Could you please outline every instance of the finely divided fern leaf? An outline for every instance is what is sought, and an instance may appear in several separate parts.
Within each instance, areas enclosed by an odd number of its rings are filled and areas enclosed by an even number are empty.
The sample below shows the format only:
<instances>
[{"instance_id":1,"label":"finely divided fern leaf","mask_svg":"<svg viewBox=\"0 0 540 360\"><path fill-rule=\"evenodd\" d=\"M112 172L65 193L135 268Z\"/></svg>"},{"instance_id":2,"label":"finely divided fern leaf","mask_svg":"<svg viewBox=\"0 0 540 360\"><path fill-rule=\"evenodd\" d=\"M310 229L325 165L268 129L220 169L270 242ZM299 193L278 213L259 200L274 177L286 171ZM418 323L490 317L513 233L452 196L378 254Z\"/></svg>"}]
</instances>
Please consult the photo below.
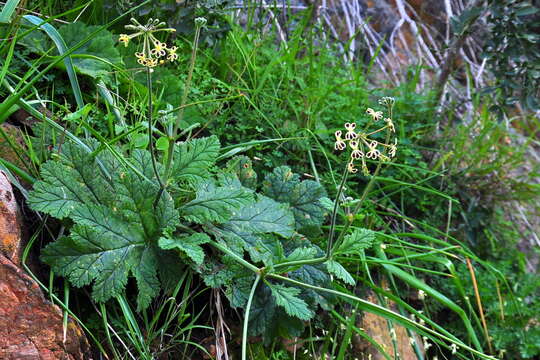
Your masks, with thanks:
<instances>
[{"instance_id":1,"label":"finely divided fern leaf","mask_svg":"<svg viewBox=\"0 0 540 360\"><path fill-rule=\"evenodd\" d=\"M350 234L345 236L342 243L339 246L333 254L357 254L371 247L375 239L375 233L370 230L362 228L357 228Z\"/></svg>"}]
</instances>

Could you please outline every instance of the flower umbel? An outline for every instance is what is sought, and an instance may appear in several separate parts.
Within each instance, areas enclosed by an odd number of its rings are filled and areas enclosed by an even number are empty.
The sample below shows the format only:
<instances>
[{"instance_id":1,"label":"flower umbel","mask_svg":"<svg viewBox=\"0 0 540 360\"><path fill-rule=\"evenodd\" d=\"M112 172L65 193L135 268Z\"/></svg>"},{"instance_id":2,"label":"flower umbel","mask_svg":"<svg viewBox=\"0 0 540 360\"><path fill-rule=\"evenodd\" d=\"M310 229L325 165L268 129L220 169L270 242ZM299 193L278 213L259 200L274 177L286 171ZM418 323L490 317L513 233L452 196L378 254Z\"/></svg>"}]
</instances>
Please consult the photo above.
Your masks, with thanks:
<instances>
[{"instance_id":1,"label":"flower umbel","mask_svg":"<svg viewBox=\"0 0 540 360\"><path fill-rule=\"evenodd\" d=\"M166 24L157 19L150 19L144 26L135 19L131 19L132 24L126 25L126 29L134 32L130 35L122 34L119 37L119 41L127 47L130 40L138 37L142 37L142 51L136 52L135 55L139 64L148 68L152 68L160 64L165 63L165 56L168 61L175 61L178 57L175 46L169 48L166 43L161 42L160 40L156 38L155 34L159 32L174 32L176 29L164 27Z\"/></svg>"},{"instance_id":2,"label":"flower umbel","mask_svg":"<svg viewBox=\"0 0 540 360\"><path fill-rule=\"evenodd\" d=\"M363 131L356 131L357 125L355 122L348 122L344 124L346 132L343 139L343 131L339 130L335 132L335 139L334 150L344 151L347 147L347 141L351 150L350 159L347 165L347 169L350 173L354 173L358 172L354 162L360 159L362 173L366 176L370 175L365 159L383 162L388 162L395 157L397 149L397 140L394 136L393 142L389 142L395 133L395 128L391 118L394 102L393 98L388 97L380 100L379 103L387 106L390 116L385 119L382 111L376 111L370 107L365 111L371 119L367 122ZM384 125L373 131L369 131L372 124L384 118ZM385 139L381 141L381 133L386 133Z\"/></svg>"}]
</instances>

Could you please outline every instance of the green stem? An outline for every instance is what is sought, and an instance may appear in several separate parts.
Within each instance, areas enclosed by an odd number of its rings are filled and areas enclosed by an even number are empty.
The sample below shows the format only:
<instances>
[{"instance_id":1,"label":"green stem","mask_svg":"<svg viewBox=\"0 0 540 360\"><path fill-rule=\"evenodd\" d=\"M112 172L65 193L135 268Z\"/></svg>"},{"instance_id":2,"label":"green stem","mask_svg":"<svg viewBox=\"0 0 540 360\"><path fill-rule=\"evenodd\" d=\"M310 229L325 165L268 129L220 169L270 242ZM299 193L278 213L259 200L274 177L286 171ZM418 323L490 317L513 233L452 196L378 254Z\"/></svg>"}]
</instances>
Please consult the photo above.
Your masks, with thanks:
<instances>
[{"instance_id":1,"label":"green stem","mask_svg":"<svg viewBox=\"0 0 540 360\"><path fill-rule=\"evenodd\" d=\"M360 210L364 202L367 197L367 195L373 186L376 178L379 172L382 165L382 161L380 159L378 165L374 173L367 184L357 205L354 209L352 213L348 218L348 220L345 224L338 237L335 244L336 249L340 244L349 227L351 226L355 216ZM329 251L331 252L334 250L332 249Z\"/></svg>"},{"instance_id":2,"label":"green stem","mask_svg":"<svg viewBox=\"0 0 540 360\"><path fill-rule=\"evenodd\" d=\"M157 164L155 152L153 144L153 137L152 130L154 126L153 121L153 111L152 90L152 86L151 69L147 67L146 70L146 80L148 92L148 114L147 118L148 126L148 135L149 149L151 157L152 163L152 167L157 180L161 188L165 188L159 174L157 167ZM161 195L161 192L154 202L154 208L159 200Z\"/></svg>"},{"instance_id":3,"label":"green stem","mask_svg":"<svg viewBox=\"0 0 540 360\"><path fill-rule=\"evenodd\" d=\"M261 278L260 274L257 274L251 289L246 307L243 327L242 344L242 360L247 360L247 336L250 310L252 301L258 284Z\"/></svg>"},{"instance_id":4,"label":"green stem","mask_svg":"<svg viewBox=\"0 0 540 360\"><path fill-rule=\"evenodd\" d=\"M290 283L297 286L310 289L317 291L329 293L337 296L351 300L360 304L372 313L382 315L400 322L403 326L412 328L419 332L433 335L449 343L456 343L459 347L485 359L497 360L494 357L486 355L462 342L459 342L435 331L408 318L404 316L389 310L379 305L367 301L355 296L335 290L324 288L309 284L276 274L269 273L265 276ZM441 342L439 343L448 348L450 347L445 343Z\"/></svg>"},{"instance_id":5,"label":"green stem","mask_svg":"<svg viewBox=\"0 0 540 360\"><path fill-rule=\"evenodd\" d=\"M192 51L188 73L188 75L184 88L180 105L178 112L177 118L175 123L171 134L169 134L169 143L167 156L167 160L165 168L165 172L166 182L169 179L171 166L173 162L174 156L174 145L177 139L178 131L180 127L180 124L183 118L184 112L185 107L190 90L194 68L196 60L197 53L201 27L197 25L194 38ZM160 194L163 190L163 187L160 191Z\"/></svg>"},{"instance_id":6,"label":"green stem","mask_svg":"<svg viewBox=\"0 0 540 360\"><path fill-rule=\"evenodd\" d=\"M274 269L277 269L282 267L286 267L302 265L312 265L322 263L328 260L329 259L325 256L326 257L321 257L312 259L304 260L293 261L281 263L274 265Z\"/></svg>"},{"instance_id":7,"label":"green stem","mask_svg":"<svg viewBox=\"0 0 540 360\"><path fill-rule=\"evenodd\" d=\"M256 273L256 274L260 274L262 270L258 268L254 265L245 260L237 254L224 245L221 244L215 241L210 241L209 244L230 256L240 263L240 264Z\"/></svg>"},{"instance_id":8,"label":"green stem","mask_svg":"<svg viewBox=\"0 0 540 360\"><path fill-rule=\"evenodd\" d=\"M341 195L347 178L348 172L348 167L346 165L343 173L341 182L339 186L334 205L331 221L331 226L327 245L326 258L330 258L332 254L332 245L334 237L335 231L335 226L338 209Z\"/></svg>"},{"instance_id":9,"label":"green stem","mask_svg":"<svg viewBox=\"0 0 540 360\"><path fill-rule=\"evenodd\" d=\"M371 177L363 192L361 197L357 205L354 209L352 213L341 232L336 242L335 247L339 246L344 236L347 232L348 228L351 226L355 216L360 211L361 207L366 199L368 194L371 190L380 171L383 163L379 157L378 163L376 169L374 173ZM390 138L390 130L388 129L386 137L385 143L388 143ZM392 117L392 106L388 106L389 113L391 119Z\"/></svg>"}]
</instances>

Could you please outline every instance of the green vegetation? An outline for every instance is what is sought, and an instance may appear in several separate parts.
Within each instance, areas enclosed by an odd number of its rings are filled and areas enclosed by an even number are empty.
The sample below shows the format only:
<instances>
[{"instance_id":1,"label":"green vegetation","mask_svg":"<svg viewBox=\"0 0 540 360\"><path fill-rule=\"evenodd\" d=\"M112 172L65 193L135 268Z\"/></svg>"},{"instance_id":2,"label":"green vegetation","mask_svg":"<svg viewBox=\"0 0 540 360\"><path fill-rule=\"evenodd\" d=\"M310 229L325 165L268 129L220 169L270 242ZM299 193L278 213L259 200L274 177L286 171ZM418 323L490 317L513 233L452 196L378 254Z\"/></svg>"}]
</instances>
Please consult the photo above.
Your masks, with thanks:
<instances>
[{"instance_id":1,"label":"green vegetation","mask_svg":"<svg viewBox=\"0 0 540 360\"><path fill-rule=\"evenodd\" d=\"M538 147L539 122L533 111L499 122L500 115L511 111L509 96L517 96L531 111L537 107L530 85L538 81L534 63L517 62L520 87L506 80L509 52L490 65L500 96L492 97L478 87L470 97L466 114L456 98L440 107L440 89L424 86L425 66L402 68L405 80L395 86L379 79L375 62L384 44L353 62L343 58L344 44L325 36L313 7L293 12L283 9L286 21L278 20L273 12L259 12L260 4L248 1L240 17L231 1L145 1L136 5L129 1L38 1L7 1L0 12L0 125L10 123L20 129L20 140L0 126L1 144L16 156L0 156L0 169L9 175L34 221L33 234L24 254L37 253L49 280L32 273L52 300L84 328L97 358L126 359L234 358L239 359L368 359L368 347L386 359L401 359L398 349L404 343L418 359L532 359L540 355L540 281L534 259L539 249L518 250L525 240L536 237L534 225L539 209L538 163L531 155ZM520 40L537 43L523 17L535 17L538 5L512 5L512 29L523 32ZM391 343L383 344L361 323L368 312L382 318ZM491 23L504 22L499 4L489 4ZM519 51L537 59L536 50L521 41ZM477 11L457 17L469 25L482 11ZM503 43L502 27L488 42ZM407 336L397 339L400 328Z\"/></svg>"}]
</instances>

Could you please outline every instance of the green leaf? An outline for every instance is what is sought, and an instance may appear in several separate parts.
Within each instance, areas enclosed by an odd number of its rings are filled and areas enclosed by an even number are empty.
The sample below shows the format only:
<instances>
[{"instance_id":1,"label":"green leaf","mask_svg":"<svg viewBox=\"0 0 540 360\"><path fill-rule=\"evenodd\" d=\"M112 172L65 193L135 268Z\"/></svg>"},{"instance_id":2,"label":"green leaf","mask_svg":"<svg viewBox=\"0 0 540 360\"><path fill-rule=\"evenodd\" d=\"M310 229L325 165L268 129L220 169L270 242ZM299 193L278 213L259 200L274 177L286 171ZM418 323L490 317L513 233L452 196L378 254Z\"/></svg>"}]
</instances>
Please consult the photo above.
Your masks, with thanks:
<instances>
[{"instance_id":1,"label":"green leaf","mask_svg":"<svg viewBox=\"0 0 540 360\"><path fill-rule=\"evenodd\" d=\"M164 137L161 137L157 140L155 145L157 150L163 151L167 151L169 147L169 142L168 138L163 136Z\"/></svg>"},{"instance_id":2,"label":"green leaf","mask_svg":"<svg viewBox=\"0 0 540 360\"><path fill-rule=\"evenodd\" d=\"M250 255L252 262L257 263L262 261L267 266L271 266L279 259L283 257L283 249L278 238L272 235L264 234L260 234L252 236L246 236L244 239L246 243L245 249L247 250Z\"/></svg>"},{"instance_id":3,"label":"green leaf","mask_svg":"<svg viewBox=\"0 0 540 360\"><path fill-rule=\"evenodd\" d=\"M139 290L138 305L138 309L144 309L149 306L154 296L160 292L161 284L157 276L158 263L164 260L163 252L152 246L142 246L132 249L133 257L131 271L137 282L137 286Z\"/></svg>"},{"instance_id":4,"label":"green leaf","mask_svg":"<svg viewBox=\"0 0 540 360\"><path fill-rule=\"evenodd\" d=\"M252 161L246 156L240 155L242 156L237 156L228 161L226 165L228 170L236 174L243 186L254 189L257 185L257 173L253 169Z\"/></svg>"},{"instance_id":5,"label":"green leaf","mask_svg":"<svg viewBox=\"0 0 540 360\"><path fill-rule=\"evenodd\" d=\"M206 234L202 233L196 233L189 236L175 238L173 239L163 237L159 239L159 245L162 249L166 250L177 249L185 253L192 260L198 265L202 264L204 260L204 251L200 245L207 243L211 240Z\"/></svg>"},{"instance_id":6,"label":"green leaf","mask_svg":"<svg viewBox=\"0 0 540 360\"><path fill-rule=\"evenodd\" d=\"M88 226L75 225L72 229L69 239L65 237L48 245L42 252L42 259L54 269L54 271L68 278L74 285L79 287L90 284L94 279L93 298L97 301L105 301L112 297L119 295L127 283L127 278L132 267L137 261L135 249L146 246L141 240L126 238L130 231L124 227L115 233L99 230L94 230ZM156 294L143 294L143 297L155 295ZM115 217L109 212L108 216ZM106 211L100 211L103 215Z\"/></svg>"},{"instance_id":7,"label":"green leaf","mask_svg":"<svg viewBox=\"0 0 540 360\"><path fill-rule=\"evenodd\" d=\"M268 234L276 234L286 238L291 237L294 233L294 217L284 204L280 204L269 198L263 196L259 196L256 202L242 208L227 222L214 229L218 236L226 239L229 246L239 252L245 248L250 254L254 262L263 261L267 266L279 260L283 251L279 240L273 236L268 236Z\"/></svg>"},{"instance_id":8,"label":"green leaf","mask_svg":"<svg viewBox=\"0 0 540 360\"><path fill-rule=\"evenodd\" d=\"M259 196L257 202L244 207L223 226L225 228L233 232L245 231L253 233L274 233L286 237L291 237L294 233L294 219L287 207L263 196Z\"/></svg>"},{"instance_id":9,"label":"green leaf","mask_svg":"<svg viewBox=\"0 0 540 360\"><path fill-rule=\"evenodd\" d=\"M51 215L57 218L63 218L67 216L81 203L90 202L93 197L92 193L81 182L81 178L74 173L73 169L62 164L53 162L47 162L41 166L41 174L42 180L34 183L34 190L29 194L28 203L33 210L40 211Z\"/></svg>"},{"instance_id":10,"label":"green leaf","mask_svg":"<svg viewBox=\"0 0 540 360\"><path fill-rule=\"evenodd\" d=\"M276 201L289 204L292 208L298 229L303 229L309 227L320 227L324 221L327 212L324 205L320 200L326 196L325 190L319 183L310 180L300 181L298 175L292 173L289 167L284 166L276 168L272 174L267 175L263 185L263 190L265 194Z\"/></svg>"},{"instance_id":11,"label":"green leaf","mask_svg":"<svg viewBox=\"0 0 540 360\"><path fill-rule=\"evenodd\" d=\"M525 6L515 12L515 15L518 16L527 16L532 15L537 13L540 9L537 8L531 5L532 6Z\"/></svg>"},{"instance_id":12,"label":"green leaf","mask_svg":"<svg viewBox=\"0 0 540 360\"><path fill-rule=\"evenodd\" d=\"M35 210L44 212L58 218L63 218L69 215L77 205L84 203L110 203L112 195L108 190L109 185L108 180L101 168L94 165L97 160L81 148L69 143L62 145L62 151L59 161L49 161L41 166L41 181L34 183L34 191L30 193L28 200L30 207ZM114 161L108 159L107 170L114 171ZM98 145L91 143L89 148L94 149Z\"/></svg>"},{"instance_id":13,"label":"green leaf","mask_svg":"<svg viewBox=\"0 0 540 360\"><path fill-rule=\"evenodd\" d=\"M343 241L336 250L334 254L356 254L370 248L375 240L375 233L367 229L359 228L354 230L352 234L345 236Z\"/></svg>"},{"instance_id":14,"label":"green leaf","mask_svg":"<svg viewBox=\"0 0 540 360\"><path fill-rule=\"evenodd\" d=\"M201 224L211 222L222 223L228 220L240 209L253 201L253 197L250 191L243 188L239 188L235 186L223 186L217 187L211 182L207 182L199 185L200 187L196 193L196 198L188 203L184 206L182 216L189 221Z\"/></svg>"},{"instance_id":15,"label":"green leaf","mask_svg":"<svg viewBox=\"0 0 540 360\"><path fill-rule=\"evenodd\" d=\"M166 275L159 263L168 255L156 246L158 238L174 229L178 221L178 213L175 209L173 199L165 191L154 206L159 189L153 173L150 153L143 151L135 150L127 160L135 168L122 168L109 151L101 151L96 158L78 145L64 143L59 161L49 161L42 166L42 180L36 183L29 197L29 202L32 208L46 212L56 217L69 217L75 222L69 237L62 238L50 244L43 250L42 258L56 272L66 277L76 286L84 286L93 283L92 295L95 300L101 302L121 294L124 290L130 274L135 277L139 291L137 300L139 309L147 308L162 286L158 276L158 268L165 279ZM90 148L95 149L97 144L90 142ZM111 179L105 174L111 174Z\"/></svg>"},{"instance_id":16,"label":"green leaf","mask_svg":"<svg viewBox=\"0 0 540 360\"><path fill-rule=\"evenodd\" d=\"M179 145L175 149L175 159L173 169L173 176L178 181L187 181L192 182L203 181L209 177L209 170L214 164L219 154L220 145L217 136L190 140Z\"/></svg>"},{"instance_id":17,"label":"green leaf","mask_svg":"<svg viewBox=\"0 0 540 360\"><path fill-rule=\"evenodd\" d=\"M289 270L288 277L311 285L329 288L333 287L331 281L324 264L317 264L315 265L305 265L295 270ZM336 302L335 296L329 294L308 289L302 289L302 298L313 308L319 305L325 309L329 309L332 303ZM316 257L320 257L324 256L324 252L304 237L295 236L283 243L286 254L291 255L297 248L313 248L317 250Z\"/></svg>"},{"instance_id":18,"label":"green leaf","mask_svg":"<svg viewBox=\"0 0 540 360\"><path fill-rule=\"evenodd\" d=\"M271 284L267 283L270 288L277 305L283 307L288 315L296 317L302 320L308 320L312 318L314 314L308 307L305 301L299 298L300 290L295 288L289 287L279 284Z\"/></svg>"},{"instance_id":19,"label":"green leaf","mask_svg":"<svg viewBox=\"0 0 540 360\"><path fill-rule=\"evenodd\" d=\"M309 260L315 258L318 252L318 249L314 247L300 247L295 249L287 256L281 261L279 263L296 261ZM291 266L282 267L280 271L283 272L288 272L296 270L304 265L293 265Z\"/></svg>"},{"instance_id":20,"label":"green leaf","mask_svg":"<svg viewBox=\"0 0 540 360\"><path fill-rule=\"evenodd\" d=\"M354 279L348 271L338 262L333 260L330 260L325 263L327 268L328 272L334 275L338 278L342 280L346 283L350 285L355 285L355 281Z\"/></svg>"},{"instance_id":21,"label":"green leaf","mask_svg":"<svg viewBox=\"0 0 540 360\"><path fill-rule=\"evenodd\" d=\"M267 334L275 326L276 308L277 308L275 299L272 295L270 289L266 286L259 285L256 293L253 299L252 307L250 312L249 323L249 330L252 336L263 334Z\"/></svg>"},{"instance_id":22,"label":"green leaf","mask_svg":"<svg viewBox=\"0 0 540 360\"><path fill-rule=\"evenodd\" d=\"M264 344L268 345L278 337L289 338L300 336L305 327L303 321L299 318L290 316L281 309L278 306L270 288L261 284L257 289L251 308L249 322L249 331L252 336L263 335ZM254 282L251 279L251 284Z\"/></svg>"},{"instance_id":23,"label":"green leaf","mask_svg":"<svg viewBox=\"0 0 540 360\"><path fill-rule=\"evenodd\" d=\"M106 30L102 30L88 42L74 52L73 63L78 72L96 78L101 78L107 81L111 80L111 72L113 69L110 64L118 65L122 63L120 55L116 47L116 43L111 32ZM57 29L62 36L68 48L75 45L99 28L99 26L87 25L79 21L77 22L68 24ZM90 55L90 57L84 57L81 55Z\"/></svg>"},{"instance_id":24,"label":"green leaf","mask_svg":"<svg viewBox=\"0 0 540 360\"><path fill-rule=\"evenodd\" d=\"M317 252L317 249L313 247L299 247L301 248L296 248L292 253L287 256L286 261L296 261L312 259L316 256Z\"/></svg>"}]
</instances>

